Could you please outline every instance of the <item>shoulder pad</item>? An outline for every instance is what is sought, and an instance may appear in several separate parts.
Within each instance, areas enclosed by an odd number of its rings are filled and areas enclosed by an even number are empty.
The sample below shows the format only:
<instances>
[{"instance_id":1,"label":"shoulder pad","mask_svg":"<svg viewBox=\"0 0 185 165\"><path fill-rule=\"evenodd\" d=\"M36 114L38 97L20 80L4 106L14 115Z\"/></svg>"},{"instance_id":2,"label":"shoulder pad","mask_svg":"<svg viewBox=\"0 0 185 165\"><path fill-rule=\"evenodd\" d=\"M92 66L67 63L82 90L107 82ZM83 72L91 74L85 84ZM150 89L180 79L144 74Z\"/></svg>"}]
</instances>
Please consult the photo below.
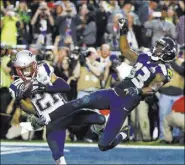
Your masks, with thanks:
<instances>
[{"instance_id":1,"label":"shoulder pad","mask_svg":"<svg viewBox=\"0 0 185 165\"><path fill-rule=\"evenodd\" d=\"M43 72L44 70L46 72L48 76L52 76L50 75L54 72L54 68L47 63L46 62L42 62L38 67L39 67L38 70L39 71ZM42 69L41 70L41 68L42 68Z\"/></svg>"}]
</instances>

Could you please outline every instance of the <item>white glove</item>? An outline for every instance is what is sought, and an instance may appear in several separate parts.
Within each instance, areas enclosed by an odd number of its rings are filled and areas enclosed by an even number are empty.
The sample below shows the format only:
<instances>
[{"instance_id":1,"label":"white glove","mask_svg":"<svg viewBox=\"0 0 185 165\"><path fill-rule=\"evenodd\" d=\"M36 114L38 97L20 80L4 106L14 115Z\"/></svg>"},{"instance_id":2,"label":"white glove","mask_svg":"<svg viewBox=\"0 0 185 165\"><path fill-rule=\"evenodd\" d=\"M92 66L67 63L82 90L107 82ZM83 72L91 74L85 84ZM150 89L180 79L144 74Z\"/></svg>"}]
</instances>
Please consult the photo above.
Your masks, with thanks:
<instances>
[{"instance_id":1,"label":"white glove","mask_svg":"<svg viewBox=\"0 0 185 165\"><path fill-rule=\"evenodd\" d=\"M32 122L21 122L20 125L22 127L21 132L21 134L28 133L26 132L33 131L39 131L43 129L43 127L38 128L35 130L31 123Z\"/></svg>"}]
</instances>

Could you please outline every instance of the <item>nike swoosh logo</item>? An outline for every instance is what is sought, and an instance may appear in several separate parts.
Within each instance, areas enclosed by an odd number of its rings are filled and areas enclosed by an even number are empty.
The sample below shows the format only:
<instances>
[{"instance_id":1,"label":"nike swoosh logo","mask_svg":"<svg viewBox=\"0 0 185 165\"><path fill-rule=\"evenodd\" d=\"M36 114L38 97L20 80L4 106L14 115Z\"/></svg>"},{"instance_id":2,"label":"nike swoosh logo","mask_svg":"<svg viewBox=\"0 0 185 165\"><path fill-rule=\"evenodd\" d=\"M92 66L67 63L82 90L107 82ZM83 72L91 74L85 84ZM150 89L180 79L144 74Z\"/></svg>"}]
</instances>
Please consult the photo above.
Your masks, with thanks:
<instances>
[{"instance_id":1,"label":"nike swoosh logo","mask_svg":"<svg viewBox=\"0 0 185 165\"><path fill-rule=\"evenodd\" d=\"M124 107L123 110L128 111L130 111Z\"/></svg>"}]
</instances>

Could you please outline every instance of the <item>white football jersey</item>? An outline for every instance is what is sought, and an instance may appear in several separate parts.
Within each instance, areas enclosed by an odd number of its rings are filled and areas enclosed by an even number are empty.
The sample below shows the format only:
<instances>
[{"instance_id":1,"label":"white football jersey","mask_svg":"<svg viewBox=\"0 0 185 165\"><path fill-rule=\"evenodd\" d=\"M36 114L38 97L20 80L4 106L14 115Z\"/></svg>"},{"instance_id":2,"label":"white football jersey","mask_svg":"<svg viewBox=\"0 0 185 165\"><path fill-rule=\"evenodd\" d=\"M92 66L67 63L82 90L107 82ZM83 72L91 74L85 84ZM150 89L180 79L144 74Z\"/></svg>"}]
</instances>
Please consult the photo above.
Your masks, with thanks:
<instances>
[{"instance_id":1,"label":"white football jersey","mask_svg":"<svg viewBox=\"0 0 185 165\"><path fill-rule=\"evenodd\" d=\"M46 93L42 93L44 94L34 94L36 95L31 98L31 101L36 110L38 114L46 113L50 113L58 108L66 102L62 95L63 94L58 93L54 94ZM51 80L51 76L54 70L53 68L46 63L41 63L43 64L38 65L38 69L37 76L33 81L33 86L32 91L36 89L38 87L36 86L39 82L45 85L48 85L46 84L52 85ZM11 93L13 98L15 98L15 93L17 89L18 84L22 83L24 81L20 78L16 80L11 84L9 89Z\"/></svg>"}]
</instances>

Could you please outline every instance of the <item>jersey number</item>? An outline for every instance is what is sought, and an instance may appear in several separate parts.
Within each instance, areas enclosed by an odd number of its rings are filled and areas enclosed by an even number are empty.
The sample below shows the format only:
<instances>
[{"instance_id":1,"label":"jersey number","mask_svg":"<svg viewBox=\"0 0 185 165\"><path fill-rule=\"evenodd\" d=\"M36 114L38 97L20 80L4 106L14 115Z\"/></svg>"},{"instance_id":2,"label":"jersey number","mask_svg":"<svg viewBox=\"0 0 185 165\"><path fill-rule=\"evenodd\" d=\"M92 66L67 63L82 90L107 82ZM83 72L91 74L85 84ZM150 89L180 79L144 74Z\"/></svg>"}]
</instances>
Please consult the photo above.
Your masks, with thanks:
<instances>
[{"instance_id":1,"label":"jersey number","mask_svg":"<svg viewBox=\"0 0 185 165\"><path fill-rule=\"evenodd\" d=\"M150 76L150 72L148 68L141 63L136 63L136 64L131 72L132 78L133 78L132 81L136 86L138 88L142 88L144 86L144 82L148 80ZM143 72L138 74L137 74L136 78L135 76L136 72L140 70L141 71Z\"/></svg>"},{"instance_id":2,"label":"jersey number","mask_svg":"<svg viewBox=\"0 0 185 165\"><path fill-rule=\"evenodd\" d=\"M63 97L59 94L51 94L53 95L49 94L45 94L41 95L40 94L36 94L36 97L38 97L36 100L36 105L38 106L39 110L44 111L51 107L55 105L56 103L61 102L61 98Z\"/></svg>"}]
</instances>

